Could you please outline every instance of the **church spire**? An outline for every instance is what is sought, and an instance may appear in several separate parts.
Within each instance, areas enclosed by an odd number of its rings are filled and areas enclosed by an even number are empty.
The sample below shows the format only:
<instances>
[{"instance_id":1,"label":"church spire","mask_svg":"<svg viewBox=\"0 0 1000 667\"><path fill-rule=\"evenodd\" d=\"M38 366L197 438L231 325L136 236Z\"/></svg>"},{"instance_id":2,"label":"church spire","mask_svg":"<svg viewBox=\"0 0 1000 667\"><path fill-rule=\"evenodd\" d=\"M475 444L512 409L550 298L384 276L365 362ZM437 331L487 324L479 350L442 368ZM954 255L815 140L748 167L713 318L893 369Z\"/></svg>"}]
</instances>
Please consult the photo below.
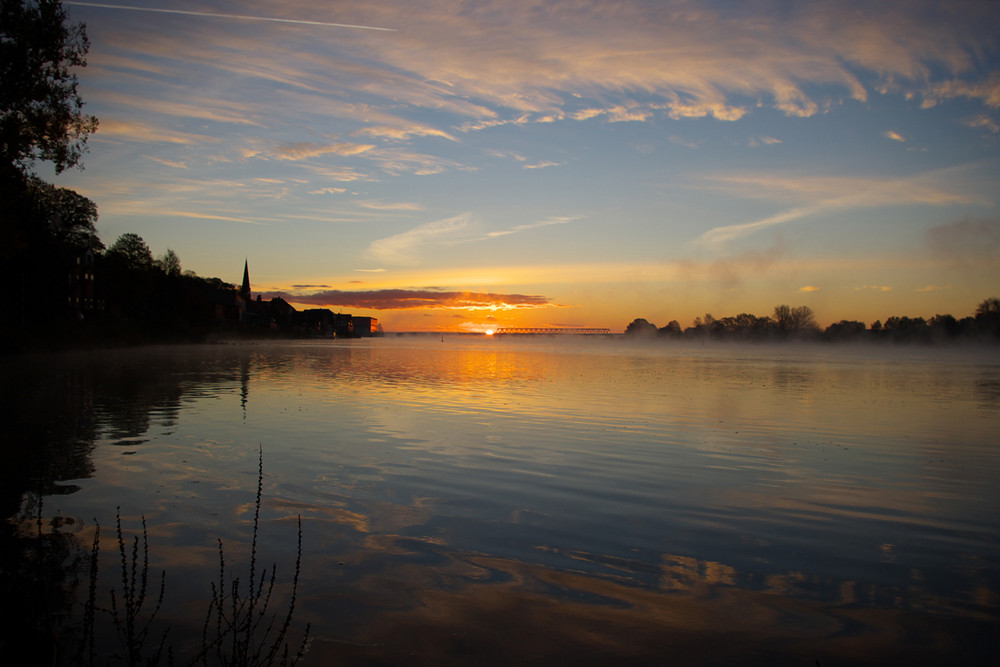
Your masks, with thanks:
<instances>
[{"instance_id":1,"label":"church spire","mask_svg":"<svg viewBox=\"0 0 1000 667\"><path fill-rule=\"evenodd\" d=\"M247 301L251 301L251 292L247 260L245 259L244 271L242 285L239 291L240 296Z\"/></svg>"}]
</instances>

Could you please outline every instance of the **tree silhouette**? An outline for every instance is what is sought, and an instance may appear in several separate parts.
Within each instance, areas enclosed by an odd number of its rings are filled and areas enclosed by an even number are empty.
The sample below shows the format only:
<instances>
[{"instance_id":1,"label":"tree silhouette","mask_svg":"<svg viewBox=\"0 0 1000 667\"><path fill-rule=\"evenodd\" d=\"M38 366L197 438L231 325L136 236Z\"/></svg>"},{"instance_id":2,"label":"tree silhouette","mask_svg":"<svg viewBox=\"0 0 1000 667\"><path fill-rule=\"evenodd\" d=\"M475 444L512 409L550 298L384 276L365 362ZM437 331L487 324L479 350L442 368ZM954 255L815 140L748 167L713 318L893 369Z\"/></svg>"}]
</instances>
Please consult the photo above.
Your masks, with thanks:
<instances>
[{"instance_id":1,"label":"tree silhouette","mask_svg":"<svg viewBox=\"0 0 1000 667\"><path fill-rule=\"evenodd\" d=\"M149 269L154 266L153 256L149 247L139 235L132 233L127 233L120 236L108 250L106 256L110 263L119 263L131 270L140 270Z\"/></svg>"},{"instance_id":2,"label":"tree silhouette","mask_svg":"<svg viewBox=\"0 0 1000 667\"><path fill-rule=\"evenodd\" d=\"M181 265L180 260L176 253L171 249L168 248L162 257L157 260L156 264L167 276L177 276L181 275Z\"/></svg>"},{"instance_id":3,"label":"tree silhouette","mask_svg":"<svg viewBox=\"0 0 1000 667\"><path fill-rule=\"evenodd\" d=\"M44 183L33 172L37 161L48 161L58 174L69 167L79 166L89 135L97 129L97 119L83 113L75 69L84 66L89 44L83 24L71 24L59 0L0 0L0 282L16 295L6 309L9 314L0 325L0 337L6 341L31 340L38 337L24 332L26 325L34 326L39 331L52 331L54 324L79 313L76 307L79 297L68 294L77 279L92 280L93 253L103 249L93 225L97 217L96 204L76 193Z\"/></svg>"},{"instance_id":4,"label":"tree silhouette","mask_svg":"<svg viewBox=\"0 0 1000 667\"><path fill-rule=\"evenodd\" d=\"M786 305L780 305L775 307L773 317L776 323L777 330L784 334L802 333L816 330L816 326L813 311L807 306L803 306L792 308Z\"/></svg>"},{"instance_id":5,"label":"tree silhouette","mask_svg":"<svg viewBox=\"0 0 1000 667\"><path fill-rule=\"evenodd\" d=\"M1000 316L1000 299L996 298L990 298L985 300L978 305L975 313L976 317L995 317Z\"/></svg>"},{"instance_id":6,"label":"tree silhouette","mask_svg":"<svg viewBox=\"0 0 1000 667\"><path fill-rule=\"evenodd\" d=\"M680 323L676 320L672 320L666 325L658 330L658 335L664 337L677 338L683 335L682 329Z\"/></svg>"},{"instance_id":7,"label":"tree silhouette","mask_svg":"<svg viewBox=\"0 0 1000 667\"><path fill-rule=\"evenodd\" d=\"M626 327L625 334L629 336L633 336L648 337L656 335L657 331L657 327L653 324L643 318L638 318L634 320Z\"/></svg>"},{"instance_id":8,"label":"tree silhouette","mask_svg":"<svg viewBox=\"0 0 1000 667\"><path fill-rule=\"evenodd\" d=\"M975 315L975 327L983 334L997 338L1000 338L1000 299L996 298L988 298L978 305Z\"/></svg>"},{"instance_id":9,"label":"tree silhouette","mask_svg":"<svg viewBox=\"0 0 1000 667\"><path fill-rule=\"evenodd\" d=\"M88 250L101 251L105 248L99 239L95 225L98 218L97 205L91 200L72 190L51 185L31 175L27 180L29 191L29 199L32 204L32 214L36 221L44 221L43 232L48 234L51 240L77 250Z\"/></svg>"},{"instance_id":10,"label":"tree silhouette","mask_svg":"<svg viewBox=\"0 0 1000 667\"><path fill-rule=\"evenodd\" d=\"M695 318L692 326L682 330L676 320L658 330L658 337L666 339L702 339L706 337L722 341L809 340L823 340L833 342L862 341L885 341L897 343L943 343L1000 341L1000 298L989 298L980 303L974 315L958 319L949 314L936 315L929 320L919 317L892 316L883 321L875 320L868 329L862 321L843 320L830 325L821 333L812 310L808 306L792 307L783 304L775 307L773 317L758 317L746 312L717 319L710 314ZM653 325L640 317L627 326L626 334L635 335L648 331Z\"/></svg>"},{"instance_id":11,"label":"tree silhouette","mask_svg":"<svg viewBox=\"0 0 1000 667\"><path fill-rule=\"evenodd\" d=\"M842 341L855 340L859 339L866 334L866 327L864 322L858 321L842 320L838 322L830 325L824 332L824 338L833 341Z\"/></svg>"},{"instance_id":12,"label":"tree silhouette","mask_svg":"<svg viewBox=\"0 0 1000 667\"><path fill-rule=\"evenodd\" d=\"M85 66L89 43L83 23L69 24L60 0L3 0L0 6L0 168L9 179L13 170L26 174L38 159L52 162L57 173L77 165L86 149L86 137L97 129L97 118L82 113L83 102L77 90L78 82L74 68Z\"/></svg>"}]
</instances>

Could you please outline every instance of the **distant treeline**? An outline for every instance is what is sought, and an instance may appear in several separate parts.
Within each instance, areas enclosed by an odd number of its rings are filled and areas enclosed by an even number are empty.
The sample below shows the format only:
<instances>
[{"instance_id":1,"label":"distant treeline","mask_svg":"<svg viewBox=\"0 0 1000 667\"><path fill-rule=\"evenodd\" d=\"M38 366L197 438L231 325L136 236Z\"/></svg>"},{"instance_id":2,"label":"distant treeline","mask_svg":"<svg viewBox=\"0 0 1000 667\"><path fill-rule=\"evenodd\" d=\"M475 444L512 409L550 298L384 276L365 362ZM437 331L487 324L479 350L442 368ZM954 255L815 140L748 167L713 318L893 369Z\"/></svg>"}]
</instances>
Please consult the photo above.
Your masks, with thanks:
<instances>
[{"instance_id":1,"label":"distant treeline","mask_svg":"<svg viewBox=\"0 0 1000 667\"><path fill-rule=\"evenodd\" d=\"M8 293L0 320L0 341L6 350L155 342L203 340L221 327L220 309L233 302L237 287L217 278L203 278L190 271L183 271L177 254L169 249L157 259L143 239L136 234L124 234L106 250L95 229L96 207L91 201L70 190L58 188L31 176L18 182L15 178L2 179L7 206L3 216L0 279Z\"/></svg>"},{"instance_id":2,"label":"distant treeline","mask_svg":"<svg viewBox=\"0 0 1000 667\"><path fill-rule=\"evenodd\" d=\"M771 316L757 316L746 313L728 317L716 318L709 314L695 320L693 326L684 328L675 320L660 328L643 318L634 319L625 330L626 336L671 339L711 339L733 341L820 341L843 342L874 341L932 343L1000 341L1000 298L989 298L980 303L974 314L959 319L949 314L935 316L931 318L896 316L874 322L869 326L863 321L842 320L823 329L817 325L812 311L808 306L793 307L778 305Z\"/></svg>"}]
</instances>

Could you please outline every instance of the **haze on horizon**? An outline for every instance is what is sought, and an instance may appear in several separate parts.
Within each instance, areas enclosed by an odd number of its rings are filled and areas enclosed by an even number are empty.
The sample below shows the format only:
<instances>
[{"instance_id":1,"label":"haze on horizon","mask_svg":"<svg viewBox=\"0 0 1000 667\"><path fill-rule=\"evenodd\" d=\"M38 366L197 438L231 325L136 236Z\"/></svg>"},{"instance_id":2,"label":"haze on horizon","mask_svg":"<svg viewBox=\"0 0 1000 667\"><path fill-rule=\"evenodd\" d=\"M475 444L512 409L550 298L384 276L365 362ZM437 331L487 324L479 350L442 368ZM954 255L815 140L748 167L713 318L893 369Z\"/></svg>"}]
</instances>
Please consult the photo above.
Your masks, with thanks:
<instances>
[{"instance_id":1,"label":"haze on horizon","mask_svg":"<svg viewBox=\"0 0 1000 667\"><path fill-rule=\"evenodd\" d=\"M319 307L377 317L387 330L486 330L497 326L622 328L635 317L687 325L698 315L770 314L776 304L809 305L821 326L843 319L970 314L1000 286L1000 4L968 0L946 3L919 0L722 3L675 0L325 2L133 0L109 3L64 2L73 21L85 21L92 46L79 82L87 110L101 120L82 169L44 178L84 194L99 205L98 229L106 245L127 231L141 235L158 255L171 247L188 270L238 283L247 257L255 293L282 295L297 307Z\"/></svg>"}]
</instances>

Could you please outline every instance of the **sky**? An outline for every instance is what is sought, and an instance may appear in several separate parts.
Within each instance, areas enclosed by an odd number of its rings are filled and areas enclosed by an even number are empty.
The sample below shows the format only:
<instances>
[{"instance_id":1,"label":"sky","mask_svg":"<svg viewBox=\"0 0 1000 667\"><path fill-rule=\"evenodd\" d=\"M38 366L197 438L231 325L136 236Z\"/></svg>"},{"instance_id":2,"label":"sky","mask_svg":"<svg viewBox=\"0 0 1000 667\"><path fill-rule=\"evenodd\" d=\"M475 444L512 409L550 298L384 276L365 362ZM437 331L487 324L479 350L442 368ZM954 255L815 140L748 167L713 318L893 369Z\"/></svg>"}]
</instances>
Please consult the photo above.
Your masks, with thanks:
<instances>
[{"instance_id":1,"label":"sky","mask_svg":"<svg viewBox=\"0 0 1000 667\"><path fill-rule=\"evenodd\" d=\"M318 307L377 318L386 331L483 331L500 327L592 327L622 331L633 318L690 326L696 316L770 315L776 305L809 306L822 326L844 319L871 322L893 316L971 315L980 302L1000 292L1000 3L970 0L835 1L543 0L127 0L106 3L64 2L72 21L85 22L91 43L87 67L78 73L86 110L101 121L81 170L39 175L97 202L99 235L107 246L123 233L139 233L157 256L174 249L186 270L238 284L247 260L254 294L283 297L299 309Z\"/></svg>"}]
</instances>

